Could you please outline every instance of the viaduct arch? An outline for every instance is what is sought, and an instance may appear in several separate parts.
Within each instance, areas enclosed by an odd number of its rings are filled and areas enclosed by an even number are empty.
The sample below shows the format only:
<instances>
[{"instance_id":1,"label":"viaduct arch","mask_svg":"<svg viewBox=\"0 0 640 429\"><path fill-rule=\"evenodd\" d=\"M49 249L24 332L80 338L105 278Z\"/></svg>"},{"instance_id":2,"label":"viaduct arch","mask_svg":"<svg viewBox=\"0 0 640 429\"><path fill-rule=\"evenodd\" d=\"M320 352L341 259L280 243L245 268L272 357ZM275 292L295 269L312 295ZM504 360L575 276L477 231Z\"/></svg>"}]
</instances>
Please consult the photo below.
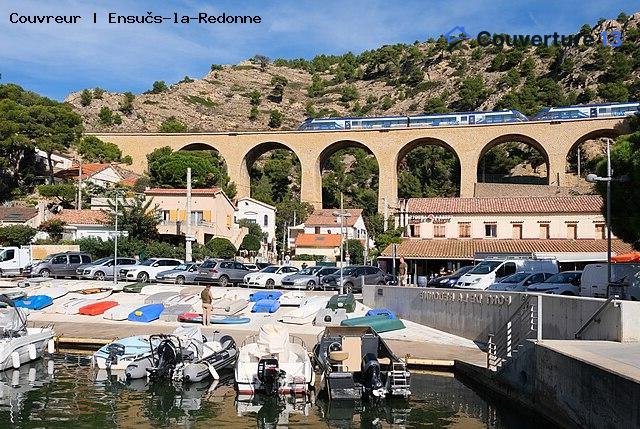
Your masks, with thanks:
<instances>
[{"instance_id":1,"label":"viaduct arch","mask_svg":"<svg viewBox=\"0 0 640 429\"><path fill-rule=\"evenodd\" d=\"M341 142L355 142L366 147L377 160L380 174L379 180L378 207L382 211L385 201L394 206L397 200L398 159L417 142L438 142L454 152L460 161L460 197L472 197L477 179L478 165L483 154L492 146L517 136L519 141L529 142L541 151L547 160L549 184L559 186L566 185L565 168L567 154L579 143L589 138L628 132L628 124L625 117L566 121L544 121L468 126L451 126L416 128L334 131L290 131L260 132L192 133L93 133L97 138L117 144L125 155L129 155L133 158L132 170L142 174L147 168L146 155L159 147L169 146L175 150L186 148L203 148L216 150L225 160L230 178L236 183L239 197L248 196L250 192L249 174L247 168L252 156L270 148L287 147L299 158L302 167L301 198L318 208L322 207L321 163L330 149Z\"/></svg>"}]
</instances>

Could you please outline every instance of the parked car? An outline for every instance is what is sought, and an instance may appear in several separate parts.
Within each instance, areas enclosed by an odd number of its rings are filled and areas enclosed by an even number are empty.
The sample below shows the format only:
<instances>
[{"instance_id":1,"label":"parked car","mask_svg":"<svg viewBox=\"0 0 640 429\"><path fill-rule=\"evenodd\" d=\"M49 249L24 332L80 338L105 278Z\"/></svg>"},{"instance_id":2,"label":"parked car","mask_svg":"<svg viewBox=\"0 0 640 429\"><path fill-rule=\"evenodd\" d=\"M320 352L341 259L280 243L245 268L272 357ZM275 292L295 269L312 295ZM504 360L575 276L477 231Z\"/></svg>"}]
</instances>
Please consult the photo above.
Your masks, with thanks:
<instances>
[{"instance_id":1,"label":"parked car","mask_svg":"<svg viewBox=\"0 0 640 429\"><path fill-rule=\"evenodd\" d=\"M218 284L223 287L230 285L242 283L245 276L249 271L245 265L239 262L229 260L209 259L203 262L198 269L198 273L194 280L197 283L209 283Z\"/></svg>"},{"instance_id":2,"label":"parked car","mask_svg":"<svg viewBox=\"0 0 640 429\"><path fill-rule=\"evenodd\" d=\"M427 283L427 287L448 288L452 288L460 278L461 276L465 274L469 271L475 266L469 265L460 268L456 271L450 275L446 276L437 277L431 280Z\"/></svg>"},{"instance_id":3,"label":"parked car","mask_svg":"<svg viewBox=\"0 0 640 429\"><path fill-rule=\"evenodd\" d=\"M251 263L244 263L245 266L249 271L254 272L259 271L260 269L258 266L258 265Z\"/></svg>"},{"instance_id":4,"label":"parked car","mask_svg":"<svg viewBox=\"0 0 640 429\"><path fill-rule=\"evenodd\" d=\"M89 264L79 266L76 270L76 274L80 277L87 279L101 280L105 280L108 278L113 278L114 272L114 257L106 257L97 260ZM136 264L136 260L132 258L117 258L117 264L118 268L125 265Z\"/></svg>"},{"instance_id":5,"label":"parked car","mask_svg":"<svg viewBox=\"0 0 640 429\"><path fill-rule=\"evenodd\" d=\"M393 283L395 280L395 276L386 273L377 267L371 266L350 266L343 269L342 273L343 281L343 291L346 293L357 291L361 291L363 282L362 278L364 277L364 284L368 284L381 285ZM340 289L340 269L332 274L324 276L320 285L325 289Z\"/></svg>"},{"instance_id":6,"label":"parked car","mask_svg":"<svg viewBox=\"0 0 640 429\"><path fill-rule=\"evenodd\" d=\"M580 296L607 298L609 294L609 289L608 268L606 263L597 263L595 264L589 264L585 266L582 272L580 290ZM615 263L611 265L611 282L623 285L630 286L636 273L640 272L640 263ZM629 294L633 297L629 289Z\"/></svg>"},{"instance_id":7,"label":"parked car","mask_svg":"<svg viewBox=\"0 0 640 429\"><path fill-rule=\"evenodd\" d=\"M79 277L76 271L79 266L83 264L88 264L92 262L91 257L86 252L68 252L53 254L48 256L40 262L27 266L24 271L27 276L48 277Z\"/></svg>"},{"instance_id":8,"label":"parked car","mask_svg":"<svg viewBox=\"0 0 640 429\"><path fill-rule=\"evenodd\" d=\"M334 273L340 269L336 267L320 266L310 266L296 273L283 277L281 283L283 288L290 289L302 289L313 290L321 284L321 281L324 276Z\"/></svg>"},{"instance_id":9,"label":"parked car","mask_svg":"<svg viewBox=\"0 0 640 429\"><path fill-rule=\"evenodd\" d=\"M156 281L160 283L169 283L180 284L195 283L195 279L198 274L199 263L183 263L170 270L160 272L156 276Z\"/></svg>"},{"instance_id":10,"label":"parked car","mask_svg":"<svg viewBox=\"0 0 640 429\"><path fill-rule=\"evenodd\" d=\"M273 265L262 269L257 272L247 274L244 278L244 284L250 287L258 287L273 288L276 286L282 286L281 279L291 274L296 273L300 270L296 267L288 265Z\"/></svg>"},{"instance_id":11,"label":"parked car","mask_svg":"<svg viewBox=\"0 0 640 429\"><path fill-rule=\"evenodd\" d=\"M479 290L484 290L500 279L520 271L545 272L558 273L558 267L557 260L553 259L528 259L496 258L487 258L473 267L470 271L460 277L455 286L457 288Z\"/></svg>"},{"instance_id":12,"label":"parked car","mask_svg":"<svg viewBox=\"0 0 640 429\"><path fill-rule=\"evenodd\" d=\"M579 295L582 271L565 271L553 275L543 282L530 285L527 289L528 292L533 292L575 296Z\"/></svg>"},{"instance_id":13,"label":"parked car","mask_svg":"<svg viewBox=\"0 0 640 429\"><path fill-rule=\"evenodd\" d=\"M519 292L525 292L528 286L537 283L543 282L554 274L547 273L517 272L519 273L508 276L489 286L488 290L496 291Z\"/></svg>"},{"instance_id":14,"label":"parked car","mask_svg":"<svg viewBox=\"0 0 640 429\"><path fill-rule=\"evenodd\" d=\"M127 281L148 282L155 280L156 275L161 272L174 268L184 262L182 260L170 258L151 258L133 265L126 265L119 268L119 276Z\"/></svg>"}]
</instances>

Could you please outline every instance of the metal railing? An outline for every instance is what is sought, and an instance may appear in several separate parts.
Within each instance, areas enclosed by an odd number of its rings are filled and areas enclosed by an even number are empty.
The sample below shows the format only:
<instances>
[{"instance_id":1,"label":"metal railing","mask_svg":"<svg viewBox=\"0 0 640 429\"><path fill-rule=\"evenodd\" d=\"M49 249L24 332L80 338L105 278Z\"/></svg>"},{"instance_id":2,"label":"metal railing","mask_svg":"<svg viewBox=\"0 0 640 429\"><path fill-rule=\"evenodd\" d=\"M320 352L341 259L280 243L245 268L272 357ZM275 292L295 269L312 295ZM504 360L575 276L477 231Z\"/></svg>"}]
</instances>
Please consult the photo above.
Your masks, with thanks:
<instances>
[{"instance_id":1,"label":"metal railing","mask_svg":"<svg viewBox=\"0 0 640 429\"><path fill-rule=\"evenodd\" d=\"M541 296L526 295L522 302L504 326L495 333L489 334L488 342L487 363L487 368L493 371L497 371L516 355L519 350L524 344L526 340L533 339L541 340Z\"/></svg>"},{"instance_id":2,"label":"metal railing","mask_svg":"<svg viewBox=\"0 0 640 429\"><path fill-rule=\"evenodd\" d=\"M577 341L578 340L582 339L583 332L595 322L600 323L601 319L600 316L609 306L612 301L618 297L612 296L606 300L588 320L575 332L574 337Z\"/></svg>"}]
</instances>

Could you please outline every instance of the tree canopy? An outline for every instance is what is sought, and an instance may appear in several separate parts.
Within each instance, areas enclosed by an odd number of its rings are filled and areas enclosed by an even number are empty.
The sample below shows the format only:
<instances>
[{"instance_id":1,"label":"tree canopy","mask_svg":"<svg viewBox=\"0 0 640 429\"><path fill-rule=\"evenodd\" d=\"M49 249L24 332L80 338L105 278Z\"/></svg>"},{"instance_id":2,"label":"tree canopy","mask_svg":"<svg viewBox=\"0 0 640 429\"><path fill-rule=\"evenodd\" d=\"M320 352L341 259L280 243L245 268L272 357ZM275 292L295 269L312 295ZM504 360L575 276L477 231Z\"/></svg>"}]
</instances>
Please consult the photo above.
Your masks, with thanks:
<instances>
[{"instance_id":1,"label":"tree canopy","mask_svg":"<svg viewBox=\"0 0 640 429\"><path fill-rule=\"evenodd\" d=\"M20 246L29 244L35 235L37 230L27 225L12 225L0 227L0 245L5 246Z\"/></svg>"},{"instance_id":2,"label":"tree canopy","mask_svg":"<svg viewBox=\"0 0 640 429\"><path fill-rule=\"evenodd\" d=\"M157 226L159 222L152 199L146 200L144 196L137 196L130 199L125 203L119 204L118 209L118 230L123 231L128 231L128 235L130 239L148 242L155 240L158 236ZM113 226L115 222L115 207L113 202L109 201L110 209L110 222Z\"/></svg>"},{"instance_id":3,"label":"tree canopy","mask_svg":"<svg viewBox=\"0 0 640 429\"><path fill-rule=\"evenodd\" d=\"M94 136L85 136L75 144L79 156L80 154L84 162L113 163L120 163L131 164L133 159L129 156L122 156L122 153L119 147L115 144L103 141Z\"/></svg>"},{"instance_id":4,"label":"tree canopy","mask_svg":"<svg viewBox=\"0 0 640 429\"><path fill-rule=\"evenodd\" d=\"M173 151L168 147L164 147L155 150L147 156L149 172L152 186L175 188L186 188L186 176L187 168L191 167L192 175L192 187L199 188L222 187L229 198L233 198L235 194L235 188L229 180L224 161L215 151Z\"/></svg>"}]
</instances>

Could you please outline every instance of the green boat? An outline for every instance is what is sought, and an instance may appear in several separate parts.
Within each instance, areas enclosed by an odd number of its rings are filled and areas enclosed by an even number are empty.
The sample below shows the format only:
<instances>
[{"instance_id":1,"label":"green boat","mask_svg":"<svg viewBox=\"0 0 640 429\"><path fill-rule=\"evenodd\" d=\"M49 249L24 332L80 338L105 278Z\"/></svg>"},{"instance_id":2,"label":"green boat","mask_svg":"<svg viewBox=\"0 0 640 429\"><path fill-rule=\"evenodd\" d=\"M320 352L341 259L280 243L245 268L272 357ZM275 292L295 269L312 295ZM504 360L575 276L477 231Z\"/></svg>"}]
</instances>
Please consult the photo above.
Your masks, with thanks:
<instances>
[{"instance_id":1,"label":"green boat","mask_svg":"<svg viewBox=\"0 0 640 429\"><path fill-rule=\"evenodd\" d=\"M137 283L129 284L125 285L122 290L124 291L122 292L135 293L139 293L143 287L147 286L150 284L146 282L135 282Z\"/></svg>"},{"instance_id":2,"label":"green boat","mask_svg":"<svg viewBox=\"0 0 640 429\"><path fill-rule=\"evenodd\" d=\"M354 296L351 292L347 294L343 294L333 295L329 300L326 306L327 309L331 309L336 310L341 309L345 309L347 313L352 313L355 309L356 305L356 301Z\"/></svg>"},{"instance_id":3,"label":"green boat","mask_svg":"<svg viewBox=\"0 0 640 429\"><path fill-rule=\"evenodd\" d=\"M342 321L340 326L350 326L369 327L373 329L378 333L398 330L406 327L400 319L390 319L385 315L377 315L375 316L366 316L348 319Z\"/></svg>"}]
</instances>

